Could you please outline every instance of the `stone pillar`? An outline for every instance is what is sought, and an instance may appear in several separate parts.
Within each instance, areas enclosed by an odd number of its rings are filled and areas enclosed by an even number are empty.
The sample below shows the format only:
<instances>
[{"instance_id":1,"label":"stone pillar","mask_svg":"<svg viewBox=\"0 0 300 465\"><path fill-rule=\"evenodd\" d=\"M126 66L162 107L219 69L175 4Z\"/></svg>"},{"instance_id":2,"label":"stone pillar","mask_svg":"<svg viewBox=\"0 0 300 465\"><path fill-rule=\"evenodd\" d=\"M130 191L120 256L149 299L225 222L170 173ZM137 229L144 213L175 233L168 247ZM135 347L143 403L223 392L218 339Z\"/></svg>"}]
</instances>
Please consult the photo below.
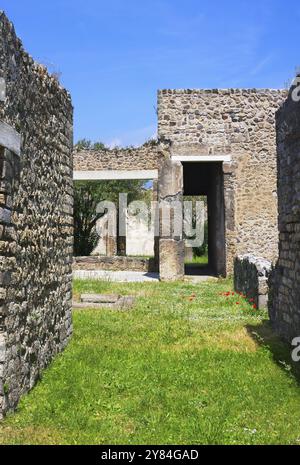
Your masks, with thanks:
<instances>
[{"instance_id":1,"label":"stone pillar","mask_svg":"<svg viewBox=\"0 0 300 465\"><path fill-rule=\"evenodd\" d=\"M157 234L157 229L154 225L154 268L152 268L156 271L159 271L159 237ZM153 180L153 189L152 198L153 202L158 202L158 180Z\"/></svg>"},{"instance_id":2,"label":"stone pillar","mask_svg":"<svg viewBox=\"0 0 300 465\"><path fill-rule=\"evenodd\" d=\"M226 275L231 275L233 272L234 259L236 255L237 251L236 242L236 235L235 204L235 170L234 166L232 162L228 163L223 163L224 196L225 216L225 230L226 252Z\"/></svg>"},{"instance_id":3,"label":"stone pillar","mask_svg":"<svg viewBox=\"0 0 300 465\"><path fill-rule=\"evenodd\" d=\"M170 159L166 159L160 168L158 182L158 191L160 214L160 229L159 252L159 263L160 279L164 281L173 281L183 279L184 275L184 250L182 209L183 193L183 167L181 163Z\"/></svg>"}]
</instances>

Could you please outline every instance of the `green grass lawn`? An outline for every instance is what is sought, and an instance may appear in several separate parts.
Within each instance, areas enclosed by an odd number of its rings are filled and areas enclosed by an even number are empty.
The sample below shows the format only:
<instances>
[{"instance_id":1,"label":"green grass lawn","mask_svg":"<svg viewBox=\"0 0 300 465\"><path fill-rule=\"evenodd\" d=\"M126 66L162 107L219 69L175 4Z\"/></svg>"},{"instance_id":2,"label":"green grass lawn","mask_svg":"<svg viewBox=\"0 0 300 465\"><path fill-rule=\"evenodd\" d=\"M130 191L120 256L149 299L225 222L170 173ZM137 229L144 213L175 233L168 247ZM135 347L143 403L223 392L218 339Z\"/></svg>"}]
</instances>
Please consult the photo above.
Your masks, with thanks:
<instances>
[{"instance_id":1,"label":"green grass lawn","mask_svg":"<svg viewBox=\"0 0 300 465\"><path fill-rule=\"evenodd\" d=\"M35 388L22 399L17 412L0 424L0 443L7 444L197 444L296 444L300 442L300 391L292 369L285 361L290 359L286 348L271 335L264 311L258 311L238 295L225 296L221 294L231 289L231 280L218 280L195 285L186 283L146 283L122 284L75 281L75 296L84 291L134 294L137 299L134 308L127 312L104 310L74 310L74 337L64 353L56 358Z\"/></svg>"},{"instance_id":2,"label":"green grass lawn","mask_svg":"<svg viewBox=\"0 0 300 465\"><path fill-rule=\"evenodd\" d=\"M207 265L208 263L208 255L206 254L204 255L198 256L194 256L192 260L187 260L186 259L185 264L194 264Z\"/></svg>"}]
</instances>

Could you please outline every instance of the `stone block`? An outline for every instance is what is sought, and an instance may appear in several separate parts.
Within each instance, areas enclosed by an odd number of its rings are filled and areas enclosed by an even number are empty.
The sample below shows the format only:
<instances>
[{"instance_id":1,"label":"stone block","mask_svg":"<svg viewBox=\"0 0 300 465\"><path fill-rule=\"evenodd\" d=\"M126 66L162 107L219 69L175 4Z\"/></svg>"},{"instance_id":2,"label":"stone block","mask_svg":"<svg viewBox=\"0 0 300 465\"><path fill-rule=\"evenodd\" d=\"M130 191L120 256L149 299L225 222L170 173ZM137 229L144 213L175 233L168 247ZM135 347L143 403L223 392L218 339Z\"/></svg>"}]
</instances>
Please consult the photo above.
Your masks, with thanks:
<instances>
[{"instance_id":1,"label":"stone block","mask_svg":"<svg viewBox=\"0 0 300 465\"><path fill-rule=\"evenodd\" d=\"M172 239L160 239L159 249L160 265L159 269L160 277L161 281L169 281L182 280L184 277L184 263L185 249L183 240L179 241Z\"/></svg>"}]
</instances>

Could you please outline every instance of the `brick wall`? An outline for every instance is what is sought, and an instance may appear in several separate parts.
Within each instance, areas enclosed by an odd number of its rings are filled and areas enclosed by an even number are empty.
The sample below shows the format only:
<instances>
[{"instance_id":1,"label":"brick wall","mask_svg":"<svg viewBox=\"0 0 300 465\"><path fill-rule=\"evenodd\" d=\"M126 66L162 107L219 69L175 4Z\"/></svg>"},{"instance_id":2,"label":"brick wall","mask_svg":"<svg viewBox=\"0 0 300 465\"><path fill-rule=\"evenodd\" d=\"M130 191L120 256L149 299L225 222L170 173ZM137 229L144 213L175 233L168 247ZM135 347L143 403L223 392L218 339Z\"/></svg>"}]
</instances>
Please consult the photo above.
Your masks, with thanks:
<instances>
[{"instance_id":1,"label":"brick wall","mask_svg":"<svg viewBox=\"0 0 300 465\"><path fill-rule=\"evenodd\" d=\"M269 311L272 324L276 331L290 343L293 337L300 336L300 103L292 100L293 89L291 89L289 96L278 112L276 120L277 138L278 173L279 236L279 258L270 280L271 287Z\"/></svg>"}]
</instances>

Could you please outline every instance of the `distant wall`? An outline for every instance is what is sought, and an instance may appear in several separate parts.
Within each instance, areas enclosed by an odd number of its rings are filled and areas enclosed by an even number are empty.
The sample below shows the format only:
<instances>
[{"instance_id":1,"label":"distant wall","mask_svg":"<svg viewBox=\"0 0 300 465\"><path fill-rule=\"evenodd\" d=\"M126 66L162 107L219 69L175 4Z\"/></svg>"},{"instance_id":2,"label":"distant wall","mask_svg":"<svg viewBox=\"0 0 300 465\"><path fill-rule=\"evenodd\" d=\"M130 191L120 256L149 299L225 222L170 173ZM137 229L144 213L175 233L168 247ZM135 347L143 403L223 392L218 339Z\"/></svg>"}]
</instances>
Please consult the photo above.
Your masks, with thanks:
<instances>
[{"instance_id":1,"label":"distant wall","mask_svg":"<svg viewBox=\"0 0 300 465\"><path fill-rule=\"evenodd\" d=\"M52 77L25 52L9 20L1 12L0 17L0 77L6 82L6 93L0 103L0 167L1 182L0 187L0 295L1 302L0 317L0 417L8 410L15 407L21 395L30 389L40 377L42 371L57 353L65 347L71 334L71 278L73 221L72 216L73 189L72 182L72 107L69 94L61 88L56 79ZM1 130L4 122L21 136L20 154L8 149L7 144L1 136Z\"/></svg>"},{"instance_id":2,"label":"distant wall","mask_svg":"<svg viewBox=\"0 0 300 465\"><path fill-rule=\"evenodd\" d=\"M273 261L277 256L278 235L277 230L277 188L275 113L286 96L286 91L262 89L192 90L162 90L158 92L158 137L171 141L171 155L191 155L204 156L215 155L231 155L231 163L223 163L225 208L227 272L233 272L234 257L241 254L252 253Z\"/></svg>"},{"instance_id":3,"label":"distant wall","mask_svg":"<svg viewBox=\"0 0 300 465\"><path fill-rule=\"evenodd\" d=\"M74 150L74 170L77 171L126 170L150 170L157 169L161 157L156 144L144 144L146 145L136 148L121 148L101 150Z\"/></svg>"},{"instance_id":4,"label":"distant wall","mask_svg":"<svg viewBox=\"0 0 300 465\"><path fill-rule=\"evenodd\" d=\"M276 331L289 342L296 336L300 336L300 102L293 101L292 96L293 89L291 89L289 96L278 112L276 120L277 138L278 176L279 234L279 258L270 280L271 285L269 311L272 324Z\"/></svg>"},{"instance_id":5,"label":"distant wall","mask_svg":"<svg viewBox=\"0 0 300 465\"><path fill-rule=\"evenodd\" d=\"M137 257L115 256L107 257L109 256L88 256L86 257L74 257L73 262L73 268L74 272L82 270L93 271L99 270L112 271L129 271L152 272L156 270L154 259L142 258Z\"/></svg>"}]
</instances>

